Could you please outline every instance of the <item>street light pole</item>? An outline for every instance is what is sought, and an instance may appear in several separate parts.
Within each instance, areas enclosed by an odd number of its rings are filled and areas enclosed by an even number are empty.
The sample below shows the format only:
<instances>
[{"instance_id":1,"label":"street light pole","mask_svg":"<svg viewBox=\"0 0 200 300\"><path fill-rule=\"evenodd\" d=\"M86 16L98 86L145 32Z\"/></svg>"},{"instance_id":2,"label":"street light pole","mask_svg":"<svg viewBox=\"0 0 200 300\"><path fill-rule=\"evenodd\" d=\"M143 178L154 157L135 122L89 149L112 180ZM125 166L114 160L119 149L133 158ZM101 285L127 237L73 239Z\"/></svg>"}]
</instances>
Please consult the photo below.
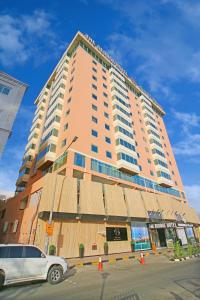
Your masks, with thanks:
<instances>
[{"instance_id":1,"label":"street light pole","mask_svg":"<svg viewBox=\"0 0 200 300\"><path fill-rule=\"evenodd\" d=\"M49 216L48 223L50 225L52 225L53 216L53 212L55 199L56 190L57 182L57 172L56 174L54 187L53 196L52 194L51 208ZM49 236L46 232L45 245L45 251L46 255L48 253L49 241ZM71 145L77 141L78 137L76 136L74 136L73 140L71 142L65 150L64 153L67 153L67 151L70 147Z\"/></svg>"}]
</instances>

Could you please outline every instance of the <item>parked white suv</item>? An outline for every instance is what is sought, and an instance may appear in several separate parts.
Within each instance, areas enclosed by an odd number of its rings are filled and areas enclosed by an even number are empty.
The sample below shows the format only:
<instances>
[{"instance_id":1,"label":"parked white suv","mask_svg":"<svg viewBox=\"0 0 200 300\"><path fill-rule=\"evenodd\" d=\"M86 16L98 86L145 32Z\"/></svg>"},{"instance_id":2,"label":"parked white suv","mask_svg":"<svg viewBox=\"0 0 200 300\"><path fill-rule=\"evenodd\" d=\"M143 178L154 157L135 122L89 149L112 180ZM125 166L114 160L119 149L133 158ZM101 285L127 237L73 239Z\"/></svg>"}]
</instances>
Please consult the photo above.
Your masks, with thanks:
<instances>
[{"instance_id":1,"label":"parked white suv","mask_svg":"<svg viewBox=\"0 0 200 300\"><path fill-rule=\"evenodd\" d=\"M57 256L45 255L40 249L35 246L30 245L12 244L0 244L0 288L4 285L21 282L44 279L45 280L52 284L56 284L60 282L63 278L63 274L67 271L68 267L67 263L65 259Z\"/></svg>"}]
</instances>

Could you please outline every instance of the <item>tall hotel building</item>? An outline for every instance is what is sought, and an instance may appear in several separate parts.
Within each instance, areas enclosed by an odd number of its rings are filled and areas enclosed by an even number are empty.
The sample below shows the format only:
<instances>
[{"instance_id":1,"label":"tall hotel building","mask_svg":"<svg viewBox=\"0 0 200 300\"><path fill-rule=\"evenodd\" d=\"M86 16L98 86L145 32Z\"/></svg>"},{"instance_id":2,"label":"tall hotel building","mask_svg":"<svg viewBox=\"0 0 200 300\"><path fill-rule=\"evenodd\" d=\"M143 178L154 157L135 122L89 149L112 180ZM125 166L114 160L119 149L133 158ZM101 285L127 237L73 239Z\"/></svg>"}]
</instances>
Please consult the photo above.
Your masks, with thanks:
<instances>
[{"instance_id":1,"label":"tall hotel building","mask_svg":"<svg viewBox=\"0 0 200 300\"><path fill-rule=\"evenodd\" d=\"M84 244L85 255L103 254L105 242L108 243L109 253L126 252L131 251L131 244L135 245L133 250L148 249L155 243L157 247L171 247L173 241L180 240L182 244L199 239L199 219L194 209L190 207L186 199L183 186L163 120L165 113L162 107L129 77L123 69L86 35L78 32L55 68L35 101L36 109L16 184L16 196L0 206L1 242L33 243L44 249L47 234L46 223L52 220L53 234L49 236L49 244L55 245L57 254L67 257L79 257L79 244Z\"/></svg>"}]
</instances>

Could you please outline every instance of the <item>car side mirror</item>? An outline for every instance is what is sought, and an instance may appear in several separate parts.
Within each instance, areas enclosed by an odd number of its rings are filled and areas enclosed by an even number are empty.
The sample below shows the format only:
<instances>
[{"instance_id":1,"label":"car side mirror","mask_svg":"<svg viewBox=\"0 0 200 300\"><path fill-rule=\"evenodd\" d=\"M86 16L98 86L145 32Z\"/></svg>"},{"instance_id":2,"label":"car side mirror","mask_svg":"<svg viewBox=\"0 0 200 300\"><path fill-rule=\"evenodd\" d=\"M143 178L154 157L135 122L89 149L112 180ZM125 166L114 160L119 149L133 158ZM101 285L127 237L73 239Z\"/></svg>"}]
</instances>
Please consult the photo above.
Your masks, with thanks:
<instances>
[{"instance_id":1,"label":"car side mirror","mask_svg":"<svg viewBox=\"0 0 200 300\"><path fill-rule=\"evenodd\" d=\"M46 258L45 254L41 253L41 258Z\"/></svg>"}]
</instances>

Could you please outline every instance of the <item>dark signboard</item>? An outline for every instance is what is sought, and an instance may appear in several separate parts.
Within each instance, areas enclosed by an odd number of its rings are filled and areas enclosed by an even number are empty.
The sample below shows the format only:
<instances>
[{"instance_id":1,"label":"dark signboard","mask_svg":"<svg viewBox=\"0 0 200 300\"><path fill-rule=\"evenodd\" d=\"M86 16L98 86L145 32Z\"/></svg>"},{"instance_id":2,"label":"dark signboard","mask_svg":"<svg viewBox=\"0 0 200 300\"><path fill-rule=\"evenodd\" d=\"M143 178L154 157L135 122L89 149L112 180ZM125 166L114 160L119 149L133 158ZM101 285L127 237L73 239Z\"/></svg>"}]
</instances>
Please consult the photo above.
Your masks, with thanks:
<instances>
[{"instance_id":1,"label":"dark signboard","mask_svg":"<svg viewBox=\"0 0 200 300\"><path fill-rule=\"evenodd\" d=\"M127 228L121 227L123 228L119 227L106 227L106 237L107 241L126 241L128 240L127 233Z\"/></svg>"}]
</instances>

